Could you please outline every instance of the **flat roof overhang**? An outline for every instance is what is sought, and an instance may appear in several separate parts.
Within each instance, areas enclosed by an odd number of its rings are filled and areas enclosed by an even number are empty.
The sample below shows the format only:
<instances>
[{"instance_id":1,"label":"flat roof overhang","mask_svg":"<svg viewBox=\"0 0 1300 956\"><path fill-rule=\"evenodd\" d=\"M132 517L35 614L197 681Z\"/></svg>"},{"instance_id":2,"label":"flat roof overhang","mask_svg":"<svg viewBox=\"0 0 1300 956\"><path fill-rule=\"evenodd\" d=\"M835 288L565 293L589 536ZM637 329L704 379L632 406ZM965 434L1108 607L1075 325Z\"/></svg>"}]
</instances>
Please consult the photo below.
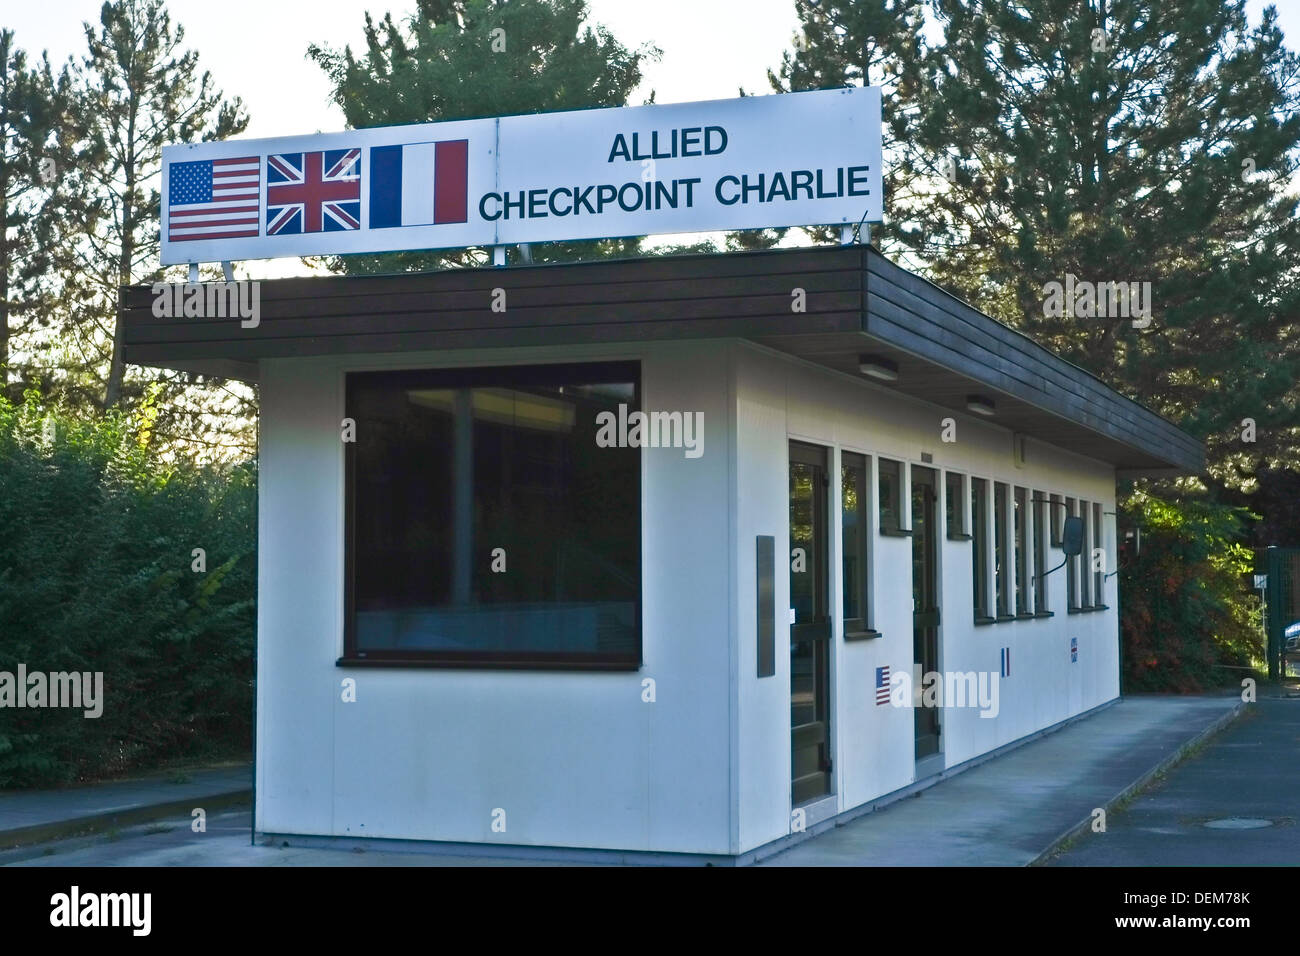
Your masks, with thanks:
<instances>
[{"instance_id":1,"label":"flat roof overhang","mask_svg":"<svg viewBox=\"0 0 1300 956\"><path fill-rule=\"evenodd\" d=\"M379 276L292 278L260 282L260 324L245 329L238 318L155 317L151 286L126 287L119 296L126 362L256 382L259 359L338 354L718 338L743 338L859 378L859 354L885 355L899 365L899 379L884 387L969 416L965 397L976 392L996 401L996 416L983 420L1110 464L1127 476L1201 473L1206 462L1203 444L1162 417L1109 388L1102 381L865 246L850 246L724 254L655 257L573 264L467 269ZM493 289L505 289L507 310L492 311ZM791 305L795 288L805 292L805 312L794 312Z\"/></svg>"}]
</instances>

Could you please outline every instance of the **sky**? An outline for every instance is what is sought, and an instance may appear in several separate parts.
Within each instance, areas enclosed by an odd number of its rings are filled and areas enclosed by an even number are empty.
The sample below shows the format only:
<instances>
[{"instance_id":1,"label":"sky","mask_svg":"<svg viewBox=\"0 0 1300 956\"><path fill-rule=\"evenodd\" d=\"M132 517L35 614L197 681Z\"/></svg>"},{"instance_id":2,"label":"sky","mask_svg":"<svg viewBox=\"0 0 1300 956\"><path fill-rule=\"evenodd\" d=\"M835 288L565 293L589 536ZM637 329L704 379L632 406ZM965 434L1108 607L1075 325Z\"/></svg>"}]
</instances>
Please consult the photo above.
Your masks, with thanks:
<instances>
[{"instance_id":1,"label":"sky","mask_svg":"<svg viewBox=\"0 0 1300 956\"><path fill-rule=\"evenodd\" d=\"M241 96L250 114L249 138L344 130L341 111L329 99L329 86L322 71L304 56L309 42L334 47L361 46L365 11L378 17L391 10L398 18L415 8L412 0L169 0L173 20L186 26L187 41L200 51L201 61L227 95ZM768 93L766 69L778 65L796 30L795 0L588 0L593 20L604 24L629 48L652 42L664 52L660 62L647 64L645 81L632 100L641 103L654 91L659 104L734 97L739 86L751 93ZM30 51L48 50L55 62L84 53L83 21L96 21L101 0L9 0L0 24L15 31L17 44ZM1280 20L1293 48L1300 47L1300 0L1278 0ZM1264 6L1263 0L1249 0L1248 6L1256 23Z\"/></svg>"}]
</instances>

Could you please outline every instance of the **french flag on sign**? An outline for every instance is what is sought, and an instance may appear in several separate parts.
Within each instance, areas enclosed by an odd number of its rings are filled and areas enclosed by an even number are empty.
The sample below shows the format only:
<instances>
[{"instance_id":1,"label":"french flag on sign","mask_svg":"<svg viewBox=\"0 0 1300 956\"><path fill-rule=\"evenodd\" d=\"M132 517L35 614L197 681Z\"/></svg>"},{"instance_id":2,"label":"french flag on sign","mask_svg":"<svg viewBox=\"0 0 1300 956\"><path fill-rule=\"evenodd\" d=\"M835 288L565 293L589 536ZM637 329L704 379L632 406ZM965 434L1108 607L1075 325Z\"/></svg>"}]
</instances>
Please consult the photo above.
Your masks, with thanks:
<instances>
[{"instance_id":1,"label":"french flag on sign","mask_svg":"<svg viewBox=\"0 0 1300 956\"><path fill-rule=\"evenodd\" d=\"M468 140L452 140L371 148L370 228L382 228L467 222Z\"/></svg>"}]
</instances>

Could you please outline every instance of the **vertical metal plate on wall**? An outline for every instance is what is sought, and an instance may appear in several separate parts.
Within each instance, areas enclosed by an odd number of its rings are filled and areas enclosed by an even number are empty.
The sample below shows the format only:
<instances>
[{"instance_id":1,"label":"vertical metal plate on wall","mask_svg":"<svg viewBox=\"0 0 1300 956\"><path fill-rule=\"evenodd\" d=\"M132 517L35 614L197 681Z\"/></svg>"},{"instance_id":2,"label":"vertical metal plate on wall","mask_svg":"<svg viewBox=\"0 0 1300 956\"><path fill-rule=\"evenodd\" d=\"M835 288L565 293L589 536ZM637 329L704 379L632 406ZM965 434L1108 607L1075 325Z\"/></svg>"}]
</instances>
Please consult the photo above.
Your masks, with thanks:
<instances>
[{"instance_id":1,"label":"vertical metal plate on wall","mask_svg":"<svg viewBox=\"0 0 1300 956\"><path fill-rule=\"evenodd\" d=\"M775 672L775 537L768 535L757 535L756 539L757 649L757 674L759 678L774 676Z\"/></svg>"}]
</instances>

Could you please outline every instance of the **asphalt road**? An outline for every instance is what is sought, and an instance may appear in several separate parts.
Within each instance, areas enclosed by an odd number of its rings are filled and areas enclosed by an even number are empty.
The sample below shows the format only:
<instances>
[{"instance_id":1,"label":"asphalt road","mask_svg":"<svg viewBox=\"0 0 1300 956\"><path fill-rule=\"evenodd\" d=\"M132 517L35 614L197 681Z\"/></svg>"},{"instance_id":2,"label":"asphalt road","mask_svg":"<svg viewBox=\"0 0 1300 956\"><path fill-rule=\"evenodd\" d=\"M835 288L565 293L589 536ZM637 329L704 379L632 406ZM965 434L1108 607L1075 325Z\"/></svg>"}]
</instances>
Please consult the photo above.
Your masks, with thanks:
<instances>
[{"instance_id":1,"label":"asphalt road","mask_svg":"<svg viewBox=\"0 0 1300 956\"><path fill-rule=\"evenodd\" d=\"M1085 866L1256 866L1300 865L1300 698L1273 697L1248 706L1246 714L1125 807L1110 813L1105 833L1088 833L1046 865Z\"/></svg>"}]
</instances>

